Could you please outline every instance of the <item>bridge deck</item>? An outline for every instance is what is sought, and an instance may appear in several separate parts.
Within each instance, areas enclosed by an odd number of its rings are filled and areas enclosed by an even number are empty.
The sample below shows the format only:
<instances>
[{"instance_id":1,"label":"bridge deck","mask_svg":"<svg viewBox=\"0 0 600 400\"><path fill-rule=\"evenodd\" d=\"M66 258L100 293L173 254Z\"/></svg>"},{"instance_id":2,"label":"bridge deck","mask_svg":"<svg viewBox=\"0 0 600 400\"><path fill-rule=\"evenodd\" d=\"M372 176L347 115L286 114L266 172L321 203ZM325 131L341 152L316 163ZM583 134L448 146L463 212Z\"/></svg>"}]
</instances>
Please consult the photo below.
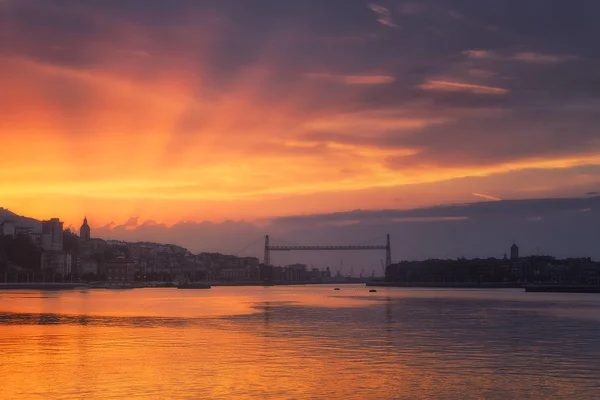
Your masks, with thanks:
<instances>
[{"instance_id":1,"label":"bridge deck","mask_svg":"<svg viewBox=\"0 0 600 400\"><path fill-rule=\"evenodd\" d=\"M366 245L360 246L361 245L357 246L268 246L266 250L279 251L305 250L386 250L388 246L384 245Z\"/></svg>"}]
</instances>

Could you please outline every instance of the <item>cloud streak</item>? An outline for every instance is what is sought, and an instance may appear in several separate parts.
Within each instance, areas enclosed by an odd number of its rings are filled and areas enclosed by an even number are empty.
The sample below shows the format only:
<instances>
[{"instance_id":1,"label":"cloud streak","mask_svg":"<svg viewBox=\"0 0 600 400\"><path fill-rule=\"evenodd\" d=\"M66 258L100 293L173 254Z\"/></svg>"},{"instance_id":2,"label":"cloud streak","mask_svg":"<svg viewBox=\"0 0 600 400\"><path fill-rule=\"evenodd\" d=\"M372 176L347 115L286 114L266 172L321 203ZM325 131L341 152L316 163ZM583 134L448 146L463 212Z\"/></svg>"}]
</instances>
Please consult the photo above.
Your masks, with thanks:
<instances>
[{"instance_id":1,"label":"cloud streak","mask_svg":"<svg viewBox=\"0 0 600 400\"><path fill-rule=\"evenodd\" d=\"M479 85L471 84L467 83L437 80L430 80L418 86L424 90L440 91L459 92L467 92L480 94L503 95L509 93L509 90L503 88Z\"/></svg>"},{"instance_id":2,"label":"cloud streak","mask_svg":"<svg viewBox=\"0 0 600 400\"><path fill-rule=\"evenodd\" d=\"M517 61L527 63L550 64L572 61L580 59L578 57L570 55L548 54L529 51L525 52L521 52L505 55L499 54L495 51L478 49L463 50L463 54L472 59L505 61Z\"/></svg>"},{"instance_id":3,"label":"cloud streak","mask_svg":"<svg viewBox=\"0 0 600 400\"><path fill-rule=\"evenodd\" d=\"M378 17L377 21L382 25L390 27L397 27L393 20L390 10L385 7L378 5L374 3L369 3L369 7Z\"/></svg>"},{"instance_id":4,"label":"cloud streak","mask_svg":"<svg viewBox=\"0 0 600 400\"><path fill-rule=\"evenodd\" d=\"M478 197L489 200L496 201L501 201L502 199L500 198L485 194L473 192L472 195Z\"/></svg>"},{"instance_id":5,"label":"cloud streak","mask_svg":"<svg viewBox=\"0 0 600 400\"><path fill-rule=\"evenodd\" d=\"M309 78L345 84L350 85L375 85L388 84L394 82L395 78L391 76L383 75L339 75L323 73L309 73L305 75Z\"/></svg>"}]
</instances>

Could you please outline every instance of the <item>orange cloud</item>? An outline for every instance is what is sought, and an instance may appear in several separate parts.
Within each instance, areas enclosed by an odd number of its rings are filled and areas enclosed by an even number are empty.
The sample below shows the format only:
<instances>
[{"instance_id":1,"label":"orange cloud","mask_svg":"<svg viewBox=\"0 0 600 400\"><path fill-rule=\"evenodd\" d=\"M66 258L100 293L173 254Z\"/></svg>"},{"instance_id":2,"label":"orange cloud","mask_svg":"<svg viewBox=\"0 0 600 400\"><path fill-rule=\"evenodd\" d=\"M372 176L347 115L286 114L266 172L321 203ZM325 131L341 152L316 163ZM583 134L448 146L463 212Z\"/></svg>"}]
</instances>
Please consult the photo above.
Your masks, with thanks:
<instances>
[{"instance_id":1,"label":"orange cloud","mask_svg":"<svg viewBox=\"0 0 600 400\"><path fill-rule=\"evenodd\" d=\"M387 76L376 75L372 76L345 76L345 82L349 84L384 84L391 83L395 81L395 77Z\"/></svg>"},{"instance_id":2,"label":"orange cloud","mask_svg":"<svg viewBox=\"0 0 600 400\"><path fill-rule=\"evenodd\" d=\"M471 49L463 51L463 55L464 54L470 58L479 59L484 59L495 58L496 54L492 51L482 50Z\"/></svg>"},{"instance_id":3,"label":"orange cloud","mask_svg":"<svg viewBox=\"0 0 600 400\"><path fill-rule=\"evenodd\" d=\"M411 185L446 181L467 176L483 176L532 167L566 167L599 160L585 154L493 164L483 167L411 163L409 157L423 153L423 146L402 144L402 138L476 114L477 110L439 107L419 98L413 99L388 85L397 78L383 73L362 75L306 74L316 66L286 70L286 50L290 45L290 35L275 35L255 50L256 61L233 68L228 74L208 61L222 57L210 39L231 26L216 18L205 31L173 28L166 33L174 47L164 44L158 36L127 24L112 27L110 19L94 14L111 37L63 44L50 55L0 57L0 146L0 205L39 218L58 216L76 227L84 213L97 226L139 215L140 221L153 219L160 223L173 223L180 220L222 220L230 218L258 218L302 212L328 212L344 209L396 206L393 190ZM432 79L421 86L423 90L478 93L496 95L508 93L508 89ZM416 206L429 200L415 189L406 204ZM472 190L448 190L445 199L451 200ZM377 91L387 96L380 103L364 101ZM24 48L30 45L25 34L14 47ZM400 167L390 168L387 158L395 157ZM81 62L68 63L71 56ZM195 58L188 56L192 47Z\"/></svg>"},{"instance_id":4,"label":"orange cloud","mask_svg":"<svg viewBox=\"0 0 600 400\"><path fill-rule=\"evenodd\" d=\"M338 75L322 73L310 73L305 75L310 78L327 80L332 82L343 83L350 85L375 85L386 84L394 82L395 78L391 76L381 75L365 75L361 76L357 75Z\"/></svg>"},{"instance_id":5,"label":"orange cloud","mask_svg":"<svg viewBox=\"0 0 600 400\"><path fill-rule=\"evenodd\" d=\"M482 94L502 95L508 93L509 90L502 88L488 86L484 86L465 83L460 82L456 82L433 80L431 80L419 86L420 88L425 90L444 91L461 91Z\"/></svg>"}]
</instances>

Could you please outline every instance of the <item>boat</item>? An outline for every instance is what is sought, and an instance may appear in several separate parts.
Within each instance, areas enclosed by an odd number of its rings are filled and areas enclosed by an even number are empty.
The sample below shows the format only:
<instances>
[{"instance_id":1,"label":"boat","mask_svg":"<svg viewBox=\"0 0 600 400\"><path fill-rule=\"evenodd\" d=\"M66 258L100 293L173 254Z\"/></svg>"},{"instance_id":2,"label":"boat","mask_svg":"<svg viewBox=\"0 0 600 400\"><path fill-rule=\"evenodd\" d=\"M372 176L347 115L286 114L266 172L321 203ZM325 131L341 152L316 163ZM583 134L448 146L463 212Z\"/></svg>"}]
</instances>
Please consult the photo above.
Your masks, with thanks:
<instances>
[{"instance_id":1,"label":"boat","mask_svg":"<svg viewBox=\"0 0 600 400\"><path fill-rule=\"evenodd\" d=\"M335 288L333 289L337 291L341 290L339 287L337 287Z\"/></svg>"},{"instance_id":2,"label":"boat","mask_svg":"<svg viewBox=\"0 0 600 400\"><path fill-rule=\"evenodd\" d=\"M369 290L369 292L374 293L378 291L374 289L370 289L372 290Z\"/></svg>"},{"instance_id":3,"label":"boat","mask_svg":"<svg viewBox=\"0 0 600 400\"><path fill-rule=\"evenodd\" d=\"M210 285L203 283L182 283L178 285L177 286L178 289L210 289L211 287Z\"/></svg>"}]
</instances>

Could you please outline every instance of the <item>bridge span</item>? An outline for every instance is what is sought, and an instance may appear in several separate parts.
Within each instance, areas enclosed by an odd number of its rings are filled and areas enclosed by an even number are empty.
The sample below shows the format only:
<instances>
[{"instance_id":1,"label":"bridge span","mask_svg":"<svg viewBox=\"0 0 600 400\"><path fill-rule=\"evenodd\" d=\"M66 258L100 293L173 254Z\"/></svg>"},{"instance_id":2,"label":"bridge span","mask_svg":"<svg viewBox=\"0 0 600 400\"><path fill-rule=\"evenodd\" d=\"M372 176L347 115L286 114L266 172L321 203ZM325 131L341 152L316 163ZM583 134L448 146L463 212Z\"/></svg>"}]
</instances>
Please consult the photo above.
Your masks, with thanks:
<instances>
[{"instance_id":1,"label":"bridge span","mask_svg":"<svg viewBox=\"0 0 600 400\"><path fill-rule=\"evenodd\" d=\"M321 251L328 250L326 251L337 250L385 250L386 254L386 266L391 265L391 250L390 235L386 233L386 243L379 245L343 245L339 246L331 245L310 245L290 246L270 245L270 239L269 235L265 235L264 260L264 265L271 265L271 251Z\"/></svg>"}]
</instances>

